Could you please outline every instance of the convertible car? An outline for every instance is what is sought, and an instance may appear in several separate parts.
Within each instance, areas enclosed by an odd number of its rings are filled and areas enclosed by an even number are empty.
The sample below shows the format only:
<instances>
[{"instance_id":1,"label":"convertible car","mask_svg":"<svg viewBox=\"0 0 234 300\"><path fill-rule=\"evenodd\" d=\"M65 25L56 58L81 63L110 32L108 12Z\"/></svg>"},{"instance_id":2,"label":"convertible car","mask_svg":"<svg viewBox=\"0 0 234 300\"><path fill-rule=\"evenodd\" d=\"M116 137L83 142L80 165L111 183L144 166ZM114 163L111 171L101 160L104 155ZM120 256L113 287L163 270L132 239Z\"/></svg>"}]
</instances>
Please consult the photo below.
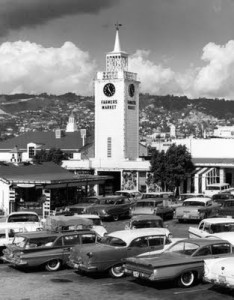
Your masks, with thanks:
<instances>
[{"instance_id":1,"label":"convertible car","mask_svg":"<svg viewBox=\"0 0 234 300\"><path fill-rule=\"evenodd\" d=\"M163 228L148 228L146 229L125 230L113 232L107 235L101 240L94 245L84 245L81 247L76 246L71 250L70 261L69 265L79 271L82 271L87 273L94 272L92 273L108 271L112 278L121 278L124 274L122 259L144 253L148 253L155 250L163 250L164 246L171 243L171 241L167 236L167 229Z\"/></svg>"},{"instance_id":2,"label":"convertible car","mask_svg":"<svg viewBox=\"0 0 234 300\"><path fill-rule=\"evenodd\" d=\"M124 269L126 274L138 279L153 281L157 282L162 281L176 280L178 285L181 287L190 287L203 278L204 268L204 259L224 257L232 254L232 245L228 242L223 240L203 239L184 239L173 244L160 254L158 255L150 255L138 257L133 257L125 259Z\"/></svg>"},{"instance_id":3,"label":"convertible car","mask_svg":"<svg viewBox=\"0 0 234 300\"><path fill-rule=\"evenodd\" d=\"M16 267L33 267L44 266L47 271L57 271L64 265L67 263L71 247L77 244L81 245L89 243L94 243L98 237L95 232L86 228L92 225L92 221L85 219L74 220L74 218L70 219L69 217L61 218L51 217L50 222L47 222L48 229L43 231L23 233L17 233L14 238L12 244L8 244L3 251L4 255L0 258L5 262L7 262Z\"/></svg>"}]
</instances>

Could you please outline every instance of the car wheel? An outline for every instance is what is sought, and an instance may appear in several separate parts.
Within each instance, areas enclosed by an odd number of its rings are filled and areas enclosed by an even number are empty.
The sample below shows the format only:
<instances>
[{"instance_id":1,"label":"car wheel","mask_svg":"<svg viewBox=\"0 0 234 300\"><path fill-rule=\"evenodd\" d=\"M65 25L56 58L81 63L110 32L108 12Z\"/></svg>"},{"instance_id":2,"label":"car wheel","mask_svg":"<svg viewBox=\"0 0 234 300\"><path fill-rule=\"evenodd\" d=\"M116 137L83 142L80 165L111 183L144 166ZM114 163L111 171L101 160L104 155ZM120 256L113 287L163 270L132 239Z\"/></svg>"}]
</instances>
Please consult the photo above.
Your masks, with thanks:
<instances>
[{"instance_id":1,"label":"car wheel","mask_svg":"<svg viewBox=\"0 0 234 300\"><path fill-rule=\"evenodd\" d=\"M45 268L46 270L51 272L59 270L61 266L61 261L60 261L56 259L55 259L53 260L52 260L48 262L47 263L45 266Z\"/></svg>"},{"instance_id":2,"label":"car wheel","mask_svg":"<svg viewBox=\"0 0 234 300\"><path fill-rule=\"evenodd\" d=\"M114 215L113 218L114 221L118 221L119 220L119 216L118 215Z\"/></svg>"},{"instance_id":3,"label":"car wheel","mask_svg":"<svg viewBox=\"0 0 234 300\"><path fill-rule=\"evenodd\" d=\"M124 276L124 269L122 264L118 264L120 265L116 265L111 268L110 267L109 273L112 278L120 278Z\"/></svg>"},{"instance_id":4,"label":"car wheel","mask_svg":"<svg viewBox=\"0 0 234 300\"><path fill-rule=\"evenodd\" d=\"M178 285L181 287L186 288L190 287L194 284L196 277L195 279L195 275L193 271L189 271L182 273L178 279Z\"/></svg>"}]
</instances>

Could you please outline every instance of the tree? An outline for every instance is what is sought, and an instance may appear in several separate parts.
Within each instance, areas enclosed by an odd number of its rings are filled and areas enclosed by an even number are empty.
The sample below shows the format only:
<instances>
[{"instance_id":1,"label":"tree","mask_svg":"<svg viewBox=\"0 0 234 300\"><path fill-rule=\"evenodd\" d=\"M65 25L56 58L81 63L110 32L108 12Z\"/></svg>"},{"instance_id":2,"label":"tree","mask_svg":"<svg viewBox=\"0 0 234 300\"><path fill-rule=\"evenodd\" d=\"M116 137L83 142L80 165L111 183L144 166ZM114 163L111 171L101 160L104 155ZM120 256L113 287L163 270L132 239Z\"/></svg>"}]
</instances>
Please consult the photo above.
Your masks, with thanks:
<instances>
[{"instance_id":1,"label":"tree","mask_svg":"<svg viewBox=\"0 0 234 300\"><path fill-rule=\"evenodd\" d=\"M51 161L59 165L61 164L62 160L64 160L68 159L68 154L63 152L61 149L53 148L52 148L48 151L44 149L43 149L37 152L33 159L34 162L37 163L47 162Z\"/></svg>"},{"instance_id":2,"label":"tree","mask_svg":"<svg viewBox=\"0 0 234 300\"><path fill-rule=\"evenodd\" d=\"M194 166L192 162L191 154L187 150L186 146L180 145L172 144L166 152L162 151L160 152L157 150L154 151L151 160L151 171L153 174L153 179L155 183L160 185L164 190L168 190L173 191L178 188L181 184L186 178L188 174L189 174L194 170Z\"/></svg>"}]
</instances>

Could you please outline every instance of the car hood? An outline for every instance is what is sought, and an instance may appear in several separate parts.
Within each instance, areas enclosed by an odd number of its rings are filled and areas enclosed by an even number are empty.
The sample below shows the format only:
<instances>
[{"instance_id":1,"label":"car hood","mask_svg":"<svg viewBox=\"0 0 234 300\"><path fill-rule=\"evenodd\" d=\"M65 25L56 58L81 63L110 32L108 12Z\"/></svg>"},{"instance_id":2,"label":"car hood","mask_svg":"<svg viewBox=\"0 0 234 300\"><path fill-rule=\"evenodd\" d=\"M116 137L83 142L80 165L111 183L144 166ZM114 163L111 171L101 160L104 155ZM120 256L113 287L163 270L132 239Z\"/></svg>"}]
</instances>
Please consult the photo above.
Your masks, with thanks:
<instances>
[{"instance_id":1,"label":"car hood","mask_svg":"<svg viewBox=\"0 0 234 300\"><path fill-rule=\"evenodd\" d=\"M144 258L136 257L127 258L124 262L135 265L139 265L146 266L150 268L161 267L176 265L179 265L189 263L195 259L191 257L175 253L171 253L165 252L164 253L157 255L145 257Z\"/></svg>"}]
</instances>

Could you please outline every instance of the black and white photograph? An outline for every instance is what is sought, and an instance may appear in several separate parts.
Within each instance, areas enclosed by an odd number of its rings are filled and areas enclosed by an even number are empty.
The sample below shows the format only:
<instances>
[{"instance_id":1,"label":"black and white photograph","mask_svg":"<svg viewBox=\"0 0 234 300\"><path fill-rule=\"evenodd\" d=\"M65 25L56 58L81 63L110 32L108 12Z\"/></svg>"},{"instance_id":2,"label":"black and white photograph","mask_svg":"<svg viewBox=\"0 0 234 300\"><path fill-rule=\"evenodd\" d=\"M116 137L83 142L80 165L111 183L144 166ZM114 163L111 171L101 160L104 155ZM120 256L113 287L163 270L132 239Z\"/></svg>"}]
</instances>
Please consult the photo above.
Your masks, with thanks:
<instances>
[{"instance_id":1,"label":"black and white photograph","mask_svg":"<svg viewBox=\"0 0 234 300\"><path fill-rule=\"evenodd\" d=\"M1 283L0 300L156 300L232 300L234 294L234 0L0 0L0 265Z\"/></svg>"}]
</instances>

